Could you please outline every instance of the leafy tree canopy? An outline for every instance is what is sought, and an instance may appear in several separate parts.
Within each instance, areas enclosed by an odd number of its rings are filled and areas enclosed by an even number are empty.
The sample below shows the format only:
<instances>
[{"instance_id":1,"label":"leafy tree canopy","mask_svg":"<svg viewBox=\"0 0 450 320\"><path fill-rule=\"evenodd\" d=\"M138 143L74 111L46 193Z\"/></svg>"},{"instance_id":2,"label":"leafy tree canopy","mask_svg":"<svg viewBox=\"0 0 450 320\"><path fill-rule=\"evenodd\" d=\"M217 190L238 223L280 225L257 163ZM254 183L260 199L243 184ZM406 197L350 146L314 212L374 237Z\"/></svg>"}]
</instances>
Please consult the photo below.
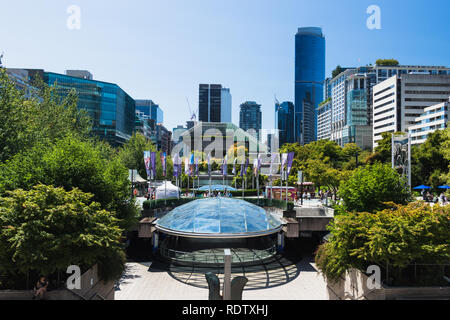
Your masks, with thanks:
<instances>
[{"instance_id":1,"label":"leafy tree canopy","mask_svg":"<svg viewBox=\"0 0 450 320\"><path fill-rule=\"evenodd\" d=\"M397 66L399 65L399 61L394 59L379 59L376 61L376 65L379 66Z\"/></svg>"},{"instance_id":2,"label":"leafy tree canopy","mask_svg":"<svg viewBox=\"0 0 450 320\"><path fill-rule=\"evenodd\" d=\"M339 190L339 194L343 201L342 205L344 210L354 212L374 212L385 207L384 202L393 202L399 204L405 204L410 198L410 192L405 179L398 174L390 165L376 164L375 165L358 168L350 177L341 183Z\"/></svg>"},{"instance_id":3,"label":"leafy tree canopy","mask_svg":"<svg viewBox=\"0 0 450 320\"><path fill-rule=\"evenodd\" d=\"M121 236L121 230L118 225L118 221L113 215L102 209L100 204L92 201L93 196L76 189L68 191L50 186L38 185L27 191L20 189L9 192L7 196L0 199L0 270L10 274L25 274L31 269L43 275L47 275L57 271L65 271L69 265L90 266L99 263L100 271L110 271L101 273L102 279L117 279L123 271L125 259L120 242Z\"/></svg>"}]
</instances>

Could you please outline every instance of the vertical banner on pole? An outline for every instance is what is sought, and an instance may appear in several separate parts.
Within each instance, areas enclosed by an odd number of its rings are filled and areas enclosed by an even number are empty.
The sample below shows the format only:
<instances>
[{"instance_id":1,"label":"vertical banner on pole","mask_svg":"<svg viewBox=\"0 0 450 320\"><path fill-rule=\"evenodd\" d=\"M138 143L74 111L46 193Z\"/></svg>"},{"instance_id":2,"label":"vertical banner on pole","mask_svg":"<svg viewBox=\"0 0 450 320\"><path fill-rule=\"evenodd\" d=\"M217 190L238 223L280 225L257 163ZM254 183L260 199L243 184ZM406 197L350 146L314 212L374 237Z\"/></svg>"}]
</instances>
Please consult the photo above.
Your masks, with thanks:
<instances>
[{"instance_id":1,"label":"vertical banner on pole","mask_svg":"<svg viewBox=\"0 0 450 320\"><path fill-rule=\"evenodd\" d=\"M167 164L166 154L165 152L161 152L160 154L160 158L162 167L162 172L164 180L164 188L165 205L167 202Z\"/></svg>"},{"instance_id":2,"label":"vertical banner on pole","mask_svg":"<svg viewBox=\"0 0 450 320\"><path fill-rule=\"evenodd\" d=\"M150 155L150 162L151 166L150 170L151 174L151 179L153 182L153 192L155 192L155 181L157 176L156 173L156 152L151 152Z\"/></svg>"},{"instance_id":3,"label":"vertical banner on pole","mask_svg":"<svg viewBox=\"0 0 450 320\"><path fill-rule=\"evenodd\" d=\"M207 160L208 169L209 183L209 197L211 197L211 155L209 152Z\"/></svg>"},{"instance_id":4,"label":"vertical banner on pole","mask_svg":"<svg viewBox=\"0 0 450 320\"><path fill-rule=\"evenodd\" d=\"M186 185L188 192L189 190L189 161L188 157L185 157L184 168L184 172L187 178L187 187Z\"/></svg>"},{"instance_id":5,"label":"vertical banner on pole","mask_svg":"<svg viewBox=\"0 0 450 320\"><path fill-rule=\"evenodd\" d=\"M411 172L411 160L410 148L411 150L410 141L410 134L394 135L393 133L392 138L392 168L396 170L399 174L403 175L408 182L409 187L411 187L411 178L410 180Z\"/></svg>"},{"instance_id":6,"label":"vertical banner on pole","mask_svg":"<svg viewBox=\"0 0 450 320\"><path fill-rule=\"evenodd\" d=\"M286 203L288 200L288 181L291 169L292 169L293 161L295 154L294 152L290 152L288 155L287 162L286 179L286 187L287 185L286 194Z\"/></svg>"},{"instance_id":7,"label":"vertical banner on pole","mask_svg":"<svg viewBox=\"0 0 450 320\"><path fill-rule=\"evenodd\" d=\"M225 177L227 177L227 156L226 154L223 160L222 169L223 180L224 192L224 196L226 192L227 187L226 189L225 182Z\"/></svg>"},{"instance_id":8,"label":"vertical banner on pole","mask_svg":"<svg viewBox=\"0 0 450 320\"><path fill-rule=\"evenodd\" d=\"M282 194L283 188L282 181L284 180L285 176L285 166L287 161L288 155L287 153L283 153L281 156L281 167L280 171L281 175L280 184L281 189L280 192L280 200L283 200L283 196ZM287 194L287 189L286 192Z\"/></svg>"},{"instance_id":9,"label":"vertical banner on pole","mask_svg":"<svg viewBox=\"0 0 450 320\"><path fill-rule=\"evenodd\" d=\"M233 162L233 168L232 173L234 177L235 183L235 188L237 187L237 183L236 179L237 171L236 166L237 162L237 158L235 158Z\"/></svg>"}]
</instances>

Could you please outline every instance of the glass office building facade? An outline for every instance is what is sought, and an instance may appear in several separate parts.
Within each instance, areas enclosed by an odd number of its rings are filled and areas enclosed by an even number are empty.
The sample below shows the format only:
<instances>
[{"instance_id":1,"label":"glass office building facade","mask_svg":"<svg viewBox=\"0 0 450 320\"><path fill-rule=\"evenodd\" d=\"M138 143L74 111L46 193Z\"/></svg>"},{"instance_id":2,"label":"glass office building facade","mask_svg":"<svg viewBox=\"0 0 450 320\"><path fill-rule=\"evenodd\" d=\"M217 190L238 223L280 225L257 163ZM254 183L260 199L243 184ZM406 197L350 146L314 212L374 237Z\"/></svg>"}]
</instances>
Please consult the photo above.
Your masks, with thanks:
<instances>
[{"instance_id":1,"label":"glass office building facade","mask_svg":"<svg viewBox=\"0 0 450 320\"><path fill-rule=\"evenodd\" d=\"M157 124L161 124L164 122L163 113L162 109L160 108L158 104L156 104L151 100L141 100L137 99L139 100L135 100L136 104L136 111L141 113L146 119L151 119L155 120Z\"/></svg>"},{"instance_id":2,"label":"glass office building facade","mask_svg":"<svg viewBox=\"0 0 450 320\"><path fill-rule=\"evenodd\" d=\"M222 122L221 118L222 114L221 108L222 106L222 85L216 84L199 84L199 121L206 122Z\"/></svg>"},{"instance_id":3,"label":"glass office building facade","mask_svg":"<svg viewBox=\"0 0 450 320\"><path fill-rule=\"evenodd\" d=\"M323 85L325 78L325 38L322 32L321 28L313 27L299 28L295 38L295 136L295 140L300 143L306 144L316 140L316 122L317 116L316 111L318 106L323 100Z\"/></svg>"},{"instance_id":4,"label":"glass office building facade","mask_svg":"<svg viewBox=\"0 0 450 320\"><path fill-rule=\"evenodd\" d=\"M294 110L295 110L293 102L284 102L280 104L278 101L275 105L275 127L277 131L278 129L279 145L280 147L287 143L294 143L295 141Z\"/></svg>"},{"instance_id":5,"label":"glass office building facade","mask_svg":"<svg viewBox=\"0 0 450 320\"><path fill-rule=\"evenodd\" d=\"M251 134L260 141L260 131L262 128L262 118L261 105L260 105L253 101L248 101L240 105L240 118L239 127L245 131L254 130Z\"/></svg>"},{"instance_id":6,"label":"glass office building facade","mask_svg":"<svg viewBox=\"0 0 450 320\"><path fill-rule=\"evenodd\" d=\"M107 141L113 146L117 146L126 142L131 136L135 128L135 101L123 90L118 85L110 83L80 78L48 72L41 73L43 81L51 86L56 86L58 93L63 97L67 95L73 88L78 92L78 108L86 110L93 120L93 133L98 136Z\"/></svg>"}]
</instances>

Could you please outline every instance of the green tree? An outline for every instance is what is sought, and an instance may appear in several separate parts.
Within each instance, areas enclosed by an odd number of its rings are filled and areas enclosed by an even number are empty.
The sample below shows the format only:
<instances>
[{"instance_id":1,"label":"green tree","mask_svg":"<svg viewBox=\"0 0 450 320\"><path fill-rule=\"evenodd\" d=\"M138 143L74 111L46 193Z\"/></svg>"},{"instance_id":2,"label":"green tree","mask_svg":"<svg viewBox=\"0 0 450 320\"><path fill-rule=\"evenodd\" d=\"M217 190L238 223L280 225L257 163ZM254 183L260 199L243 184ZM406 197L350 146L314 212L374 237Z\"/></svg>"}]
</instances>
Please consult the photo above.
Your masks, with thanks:
<instances>
[{"instance_id":1,"label":"green tree","mask_svg":"<svg viewBox=\"0 0 450 320\"><path fill-rule=\"evenodd\" d=\"M376 164L375 165L358 168L350 177L341 183L339 190L339 194L343 201L343 209L347 211L358 212L374 212L385 207L384 202L393 202L399 204L405 204L410 198L410 192L405 179L398 174L390 165Z\"/></svg>"},{"instance_id":2,"label":"green tree","mask_svg":"<svg viewBox=\"0 0 450 320\"><path fill-rule=\"evenodd\" d=\"M60 98L56 89L42 84L39 93L39 97L26 98L22 92L15 88L14 84L8 77L3 69L0 69L0 162L3 162L18 153L33 147L36 143L50 144L57 140L67 136L76 136L86 139L89 137L92 121L86 111L77 109L77 94L75 90L70 91L65 98Z\"/></svg>"},{"instance_id":3,"label":"green tree","mask_svg":"<svg viewBox=\"0 0 450 320\"><path fill-rule=\"evenodd\" d=\"M134 133L130 139L123 145L119 151L119 158L124 165L129 169L138 170L139 175L145 179L148 179L145 167L144 158L144 151L156 151L156 147L140 133Z\"/></svg>"},{"instance_id":4,"label":"green tree","mask_svg":"<svg viewBox=\"0 0 450 320\"><path fill-rule=\"evenodd\" d=\"M0 164L0 193L19 188L30 190L36 185L40 183L64 188L68 191L76 187L83 191L94 195L93 200L100 203L104 209L114 213L120 220L120 227L127 229L137 221L138 210L133 199L130 198L131 188L128 178L128 171L117 157L110 159L105 158L113 151L104 152L108 147L104 144L96 144L90 141L84 141L76 137L64 137L53 145L46 145L38 144L26 151L18 154L4 164Z\"/></svg>"},{"instance_id":5,"label":"green tree","mask_svg":"<svg viewBox=\"0 0 450 320\"><path fill-rule=\"evenodd\" d=\"M445 156L445 148L443 147L446 142L446 131L438 130L429 134L426 141L424 143L413 149L413 163L417 168L414 172L414 180L413 178L414 185L425 184L432 185L435 189L444 182L440 177L443 173L447 172L450 164L449 160Z\"/></svg>"},{"instance_id":6,"label":"green tree","mask_svg":"<svg viewBox=\"0 0 450 320\"><path fill-rule=\"evenodd\" d=\"M102 278L106 280L119 278L124 269L125 258L121 243L121 230L118 225L118 220L110 213L101 209L101 205L92 201L93 196L76 189L69 191L51 186L39 185L28 191L20 189L8 192L8 196L0 199L0 271L12 275L25 275L29 271L35 271L40 274L47 275L57 271L65 271L69 265L90 266L99 263Z\"/></svg>"},{"instance_id":7,"label":"green tree","mask_svg":"<svg viewBox=\"0 0 450 320\"><path fill-rule=\"evenodd\" d=\"M338 76L338 75L344 71L344 70L339 64L332 72L332 78L334 78Z\"/></svg>"},{"instance_id":8,"label":"green tree","mask_svg":"<svg viewBox=\"0 0 450 320\"><path fill-rule=\"evenodd\" d=\"M379 59L376 61L376 65L379 66L397 66L399 65L399 61L394 59Z\"/></svg>"}]
</instances>

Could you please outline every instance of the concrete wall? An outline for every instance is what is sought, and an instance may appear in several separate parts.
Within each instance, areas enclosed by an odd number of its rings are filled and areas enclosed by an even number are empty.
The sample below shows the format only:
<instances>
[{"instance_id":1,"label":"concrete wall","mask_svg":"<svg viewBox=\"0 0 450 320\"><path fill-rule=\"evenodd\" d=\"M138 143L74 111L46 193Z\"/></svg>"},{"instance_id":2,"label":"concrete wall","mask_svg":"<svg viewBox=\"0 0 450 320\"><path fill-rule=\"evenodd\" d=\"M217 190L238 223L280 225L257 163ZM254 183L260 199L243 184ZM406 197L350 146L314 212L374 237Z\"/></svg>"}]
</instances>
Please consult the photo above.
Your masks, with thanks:
<instances>
[{"instance_id":1,"label":"concrete wall","mask_svg":"<svg viewBox=\"0 0 450 320\"><path fill-rule=\"evenodd\" d=\"M96 265L81 275L81 289L77 290L77 289L72 290L64 289L54 290L46 292L44 299L47 300L114 300L115 293L114 286L114 281L104 282L99 280L98 273L98 266ZM31 300L34 294L33 290L0 290L0 300Z\"/></svg>"}]
</instances>

